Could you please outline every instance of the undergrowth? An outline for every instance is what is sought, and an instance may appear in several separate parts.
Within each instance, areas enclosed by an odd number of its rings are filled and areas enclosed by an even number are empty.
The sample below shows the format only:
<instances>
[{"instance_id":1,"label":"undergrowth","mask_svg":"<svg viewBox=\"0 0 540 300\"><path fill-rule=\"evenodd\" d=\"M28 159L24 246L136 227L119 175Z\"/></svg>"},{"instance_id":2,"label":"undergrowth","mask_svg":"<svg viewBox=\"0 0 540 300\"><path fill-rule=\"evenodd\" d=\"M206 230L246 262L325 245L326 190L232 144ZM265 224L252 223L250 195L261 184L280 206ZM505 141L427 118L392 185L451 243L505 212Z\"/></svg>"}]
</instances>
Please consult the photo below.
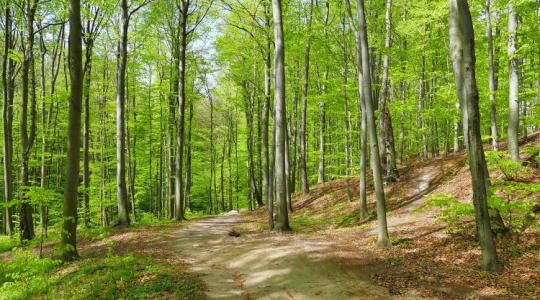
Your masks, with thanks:
<instances>
[{"instance_id":1,"label":"undergrowth","mask_svg":"<svg viewBox=\"0 0 540 300\"><path fill-rule=\"evenodd\" d=\"M129 256L112 256L96 259L86 259L70 264L62 265L59 260L48 258L40 259L28 250L14 250L11 261L0 264L0 299L28 299L35 298L58 299L153 299L157 298L176 299L204 299L204 283L196 276L173 266L167 265L147 257Z\"/></svg>"}]
</instances>

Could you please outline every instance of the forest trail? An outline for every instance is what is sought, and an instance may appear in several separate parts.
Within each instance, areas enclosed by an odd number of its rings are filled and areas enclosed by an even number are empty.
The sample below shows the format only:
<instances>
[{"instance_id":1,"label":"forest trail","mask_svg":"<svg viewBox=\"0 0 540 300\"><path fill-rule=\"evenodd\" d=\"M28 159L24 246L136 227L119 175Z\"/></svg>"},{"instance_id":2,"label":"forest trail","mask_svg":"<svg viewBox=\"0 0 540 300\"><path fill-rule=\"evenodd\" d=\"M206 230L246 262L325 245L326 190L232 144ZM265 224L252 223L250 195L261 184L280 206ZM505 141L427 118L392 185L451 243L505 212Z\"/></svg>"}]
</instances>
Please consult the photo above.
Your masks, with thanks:
<instances>
[{"instance_id":1,"label":"forest trail","mask_svg":"<svg viewBox=\"0 0 540 300\"><path fill-rule=\"evenodd\" d=\"M337 258L339 249L332 241L301 237L290 234L251 234L234 237L227 235L234 226L242 222L241 215L231 214L197 221L170 233L171 240L178 252L191 266L192 270L201 274L208 287L207 295L209 299L386 299L390 298L407 299L418 298L413 296L401 297L392 297L386 289L370 283L370 270L354 264L343 264Z\"/></svg>"}]
</instances>

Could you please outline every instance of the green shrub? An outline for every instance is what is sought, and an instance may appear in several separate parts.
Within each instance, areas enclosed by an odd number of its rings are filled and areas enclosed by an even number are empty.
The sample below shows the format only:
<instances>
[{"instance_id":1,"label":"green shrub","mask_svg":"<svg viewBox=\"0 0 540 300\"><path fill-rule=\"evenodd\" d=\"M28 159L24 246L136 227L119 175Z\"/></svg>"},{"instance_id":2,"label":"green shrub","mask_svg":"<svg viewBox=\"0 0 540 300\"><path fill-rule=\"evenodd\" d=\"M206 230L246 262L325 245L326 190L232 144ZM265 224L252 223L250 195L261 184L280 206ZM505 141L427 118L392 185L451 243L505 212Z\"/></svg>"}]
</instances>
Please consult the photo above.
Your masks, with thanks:
<instances>
[{"instance_id":1,"label":"green shrub","mask_svg":"<svg viewBox=\"0 0 540 300\"><path fill-rule=\"evenodd\" d=\"M19 239L14 235L12 236L6 236L0 235L0 253L3 252L11 250L19 245L20 243Z\"/></svg>"},{"instance_id":2,"label":"green shrub","mask_svg":"<svg viewBox=\"0 0 540 300\"><path fill-rule=\"evenodd\" d=\"M486 151L485 153L487 162L490 169L499 170L503 175L505 180L513 180L517 179L521 176L527 175L531 172L530 168L524 166L519 162L515 162L510 159L510 155L506 152L498 151Z\"/></svg>"},{"instance_id":3,"label":"green shrub","mask_svg":"<svg viewBox=\"0 0 540 300\"><path fill-rule=\"evenodd\" d=\"M46 258L40 259L29 251L18 250L13 253L12 261L0 264L0 299L28 299L33 298L56 299L152 299L156 298L171 299L204 299L204 283L196 276L173 266L166 265L146 257L138 257L128 256L124 257L112 256L96 259L85 259L59 268L61 261Z\"/></svg>"},{"instance_id":4,"label":"green shrub","mask_svg":"<svg viewBox=\"0 0 540 300\"><path fill-rule=\"evenodd\" d=\"M537 201L531 198L532 197L540 192L540 184L536 183L527 183L508 181L501 180L503 181L497 181L491 188L495 192L491 193L489 200L490 207L497 209L500 213L508 228L514 232L521 232L531 225L539 225L534 222L534 213L532 212L532 208Z\"/></svg>"},{"instance_id":5,"label":"green shrub","mask_svg":"<svg viewBox=\"0 0 540 300\"><path fill-rule=\"evenodd\" d=\"M450 194L441 193L432 195L429 199L427 199L423 205L415 211L424 211L436 208L441 209L436 218L444 221L449 225L448 232L458 232L463 230L464 226L463 220L474 215L474 208L472 204L460 202L456 197Z\"/></svg>"},{"instance_id":6,"label":"green shrub","mask_svg":"<svg viewBox=\"0 0 540 300\"><path fill-rule=\"evenodd\" d=\"M0 299L27 299L40 294L46 293L49 286L55 279L51 277L52 273L61 262L57 260L46 258L41 259L27 250L17 249L13 252L11 261L0 264Z\"/></svg>"}]
</instances>

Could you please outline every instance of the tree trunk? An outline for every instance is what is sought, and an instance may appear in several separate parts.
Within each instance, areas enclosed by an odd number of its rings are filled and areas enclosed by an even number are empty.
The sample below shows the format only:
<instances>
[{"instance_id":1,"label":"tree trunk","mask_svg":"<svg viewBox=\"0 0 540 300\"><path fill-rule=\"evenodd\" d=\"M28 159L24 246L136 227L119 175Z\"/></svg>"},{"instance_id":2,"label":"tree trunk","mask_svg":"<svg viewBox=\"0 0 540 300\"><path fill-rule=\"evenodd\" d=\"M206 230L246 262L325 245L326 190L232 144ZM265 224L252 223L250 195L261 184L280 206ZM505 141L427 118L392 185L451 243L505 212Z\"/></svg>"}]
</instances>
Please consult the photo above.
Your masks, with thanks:
<instances>
[{"instance_id":1,"label":"tree trunk","mask_svg":"<svg viewBox=\"0 0 540 300\"><path fill-rule=\"evenodd\" d=\"M387 173L387 180L390 182L394 182L398 179L398 174L396 166L394 140L392 124L390 113L387 102L389 100L390 92L389 70L390 64L390 59L388 52L392 45L392 0L387 0L386 5L386 30L385 47L386 51L383 58L383 69L382 84L379 103L380 115L379 123L380 139L380 146L381 158L386 169Z\"/></svg>"},{"instance_id":2,"label":"tree trunk","mask_svg":"<svg viewBox=\"0 0 540 300\"><path fill-rule=\"evenodd\" d=\"M267 210L268 214L268 222L269 230L273 230L274 225L273 220L273 192L269 187L270 181L274 179L270 177L270 173L269 142L269 132L271 96L271 42L271 18L269 10L268 3L264 0L265 30L266 28L265 37L264 70L264 94L263 129L262 133L263 145L263 178L262 191L266 199Z\"/></svg>"},{"instance_id":3,"label":"tree trunk","mask_svg":"<svg viewBox=\"0 0 540 300\"><path fill-rule=\"evenodd\" d=\"M473 187L473 202L475 209L476 226L483 257L483 269L490 271L499 270L500 266L497 257L494 239L491 228L488 210L486 182L489 177L487 171L480 131L479 97L476 84L475 71L474 30L467 0L449 0L450 16L449 20L450 52L452 59L458 97L465 106L468 113L468 122L467 143L469 162Z\"/></svg>"},{"instance_id":4,"label":"tree trunk","mask_svg":"<svg viewBox=\"0 0 540 300\"><path fill-rule=\"evenodd\" d=\"M274 41L275 45L274 60L275 78L274 91L275 133L276 131L275 142L275 176L276 200L279 209L278 216L275 228L278 231L290 231L287 203L287 189L286 182L287 178L285 172L285 153L286 149L285 140L287 129L285 91L285 63L284 50L285 50L282 19L281 0L272 0L274 27Z\"/></svg>"},{"instance_id":5,"label":"tree trunk","mask_svg":"<svg viewBox=\"0 0 540 300\"><path fill-rule=\"evenodd\" d=\"M233 132L232 114L229 110L228 115L228 137L227 141L228 143L227 154L228 176L228 209L229 211L233 210L233 200L232 169L232 158L231 160L232 154Z\"/></svg>"},{"instance_id":6,"label":"tree trunk","mask_svg":"<svg viewBox=\"0 0 540 300\"><path fill-rule=\"evenodd\" d=\"M116 115L117 147L116 151L117 165L117 193L118 215L118 223L121 225L129 225L130 221L128 204L126 180L126 159L125 154L126 150L125 129L125 84L127 60L127 51L128 31L129 21L127 0L121 0L120 31L120 38L118 46L118 56L116 100Z\"/></svg>"},{"instance_id":7,"label":"tree trunk","mask_svg":"<svg viewBox=\"0 0 540 300\"><path fill-rule=\"evenodd\" d=\"M184 190L182 177L183 175L183 163L184 145L185 101L186 103L185 90L186 64L187 40L187 22L189 6L190 1L182 0L180 2L179 31L180 29L179 38L180 36L179 48L179 58L178 95L178 109L177 132L177 141L175 190L175 218L178 222L184 220Z\"/></svg>"},{"instance_id":8,"label":"tree trunk","mask_svg":"<svg viewBox=\"0 0 540 300\"><path fill-rule=\"evenodd\" d=\"M69 113L68 134L66 179L64 195L63 218L64 218L61 243L62 257L63 261L69 261L78 257L76 246L77 204L79 179L80 151L80 139L83 83L82 60L82 33L80 11L80 0L70 0L70 14L69 18L70 22L69 38L70 66L70 92Z\"/></svg>"},{"instance_id":9,"label":"tree trunk","mask_svg":"<svg viewBox=\"0 0 540 300\"><path fill-rule=\"evenodd\" d=\"M508 5L508 45L509 67L509 110L508 133L508 150L513 161L518 162L519 160L519 147L518 143L519 127L519 101L518 96L519 90L518 67L518 59L516 56L516 40L517 28L518 26L516 13L511 1Z\"/></svg>"},{"instance_id":10,"label":"tree trunk","mask_svg":"<svg viewBox=\"0 0 540 300\"><path fill-rule=\"evenodd\" d=\"M493 38L491 18L491 0L486 0L486 13L487 31L488 53L488 58L489 72L488 76L489 80L489 88L490 110L490 120L491 138L491 142L493 150L497 151L499 147L498 146L498 137L496 117L496 91L495 70L494 61Z\"/></svg>"},{"instance_id":11,"label":"tree trunk","mask_svg":"<svg viewBox=\"0 0 540 300\"><path fill-rule=\"evenodd\" d=\"M10 202L13 200L13 174L12 165L13 143L12 133L13 125L13 96L14 85L12 79L14 67L14 62L9 56L9 51L13 49L12 40L12 14L8 5L5 10L5 27L2 72L3 100L3 107L2 111L3 115L3 160L4 166L3 170L4 182L4 201L6 205L4 211L4 225L5 233L9 235L14 234L14 226L12 218L12 211Z\"/></svg>"},{"instance_id":12,"label":"tree trunk","mask_svg":"<svg viewBox=\"0 0 540 300\"><path fill-rule=\"evenodd\" d=\"M309 191L309 183L307 165L307 102L309 87L310 54L311 46L311 29L313 10L313 0L311 0L310 13L307 26L308 26L308 38L306 46L305 54L304 71L304 78L302 96L301 126L300 131L300 167L301 185L302 193L307 194Z\"/></svg>"},{"instance_id":13,"label":"tree trunk","mask_svg":"<svg viewBox=\"0 0 540 300\"><path fill-rule=\"evenodd\" d=\"M83 193L84 215L83 219L85 228L89 226L90 218L90 205L89 200L90 178L89 153L90 151L90 107L89 103L90 99L90 95L92 60L93 39L89 39L86 45L86 59L83 70L84 82L83 92L84 102L84 118L83 141L83 178L84 188Z\"/></svg>"},{"instance_id":14,"label":"tree trunk","mask_svg":"<svg viewBox=\"0 0 540 300\"><path fill-rule=\"evenodd\" d=\"M318 177L317 184L321 184L325 182L325 171L326 167L325 154L326 143L325 136L326 121L325 110L325 102L324 98L319 103L319 154ZM323 35L326 41L328 39L328 29L327 29L329 18L330 9L329 5L330 1L326 1L325 5L326 9L323 19ZM323 81L321 86L321 90L323 97L327 94L328 68L326 64L323 73Z\"/></svg>"},{"instance_id":15,"label":"tree trunk","mask_svg":"<svg viewBox=\"0 0 540 300\"><path fill-rule=\"evenodd\" d=\"M186 159L186 185L185 198L184 202L187 207L192 211L192 191L191 193L192 187L192 131L193 109L193 101L190 101L189 106L189 125L187 142Z\"/></svg>"},{"instance_id":16,"label":"tree trunk","mask_svg":"<svg viewBox=\"0 0 540 300\"><path fill-rule=\"evenodd\" d=\"M37 6L39 0L30 0L26 2L26 22L27 30L26 43L23 48L24 50L24 58L22 68L22 97L21 120L20 128L22 145L21 176L22 186L26 187L30 186L29 173L29 161L32 148L36 133L36 119L37 115L36 106L35 76L34 63L34 23ZM22 240L30 240L34 238L33 209L29 203L25 202L21 204L20 227ZM31 115L30 132L28 132L27 124L28 116L28 100L30 96L30 110Z\"/></svg>"},{"instance_id":17,"label":"tree trunk","mask_svg":"<svg viewBox=\"0 0 540 300\"><path fill-rule=\"evenodd\" d=\"M372 97L370 64L368 48L367 27L365 17L364 0L357 0L357 14L359 22L358 39L358 50L359 61L362 68L360 74L362 75L359 83L362 88L362 98L366 113L367 125L367 129L369 136L370 143L371 167L373 175L374 188L376 199L376 205L378 225L378 238L377 242L378 246L385 247L390 246L390 242L388 237L388 233L386 217L386 208L379 153L378 147L378 143Z\"/></svg>"}]
</instances>

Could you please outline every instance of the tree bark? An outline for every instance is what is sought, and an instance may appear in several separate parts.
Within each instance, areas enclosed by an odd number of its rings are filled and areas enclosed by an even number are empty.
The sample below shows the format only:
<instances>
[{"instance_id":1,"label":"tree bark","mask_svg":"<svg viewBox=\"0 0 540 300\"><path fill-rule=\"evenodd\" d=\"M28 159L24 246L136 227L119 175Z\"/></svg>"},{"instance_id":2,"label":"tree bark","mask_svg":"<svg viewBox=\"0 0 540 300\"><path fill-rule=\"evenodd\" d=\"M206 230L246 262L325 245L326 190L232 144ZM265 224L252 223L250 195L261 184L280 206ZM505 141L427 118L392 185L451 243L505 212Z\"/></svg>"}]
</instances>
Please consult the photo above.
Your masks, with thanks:
<instances>
[{"instance_id":1,"label":"tree bark","mask_svg":"<svg viewBox=\"0 0 540 300\"><path fill-rule=\"evenodd\" d=\"M274 228L278 231L290 231L287 203L287 189L285 167L285 153L286 149L285 140L287 129L285 91L285 49L283 31L282 17L281 0L272 0L274 28L274 42L275 46L274 59L275 78L274 91L275 133L276 131L275 142L275 177L276 199L279 208L277 221Z\"/></svg>"},{"instance_id":2,"label":"tree bark","mask_svg":"<svg viewBox=\"0 0 540 300\"><path fill-rule=\"evenodd\" d=\"M486 0L485 6L486 6L487 37L488 47L488 59L489 71L488 75L489 85L490 112L490 120L491 142L493 150L497 151L499 149L498 144L498 136L496 116L496 85L495 74L494 55L493 38L491 18L491 0Z\"/></svg>"},{"instance_id":3,"label":"tree bark","mask_svg":"<svg viewBox=\"0 0 540 300\"><path fill-rule=\"evenodd\" d=\"M117 173L116 177L117 181L117 194L118 216L118 223L121 225L129 225L130 221L126 181L126 159L125 154L126 150L125 129L125 84L127 61L127 47L129 20L127 0L121 0L120 29L120 38L118 46L118 55L116 100L116 123L117 139L116 144Z\"/></svg>"},{"instance_id":4,"label":"tree bark","mask_svg":"<svg viewBox=\"0 0 540 300\"><path fill-rule=\"evenodd\" d=\"M386 5L386 31L385 46L386 52L383 57L383 68L382 85L379 103L380 116L379 120L380 144L380 150L382 160L387 172L387 180L390 182L394 182L398 179L398 174L396 166L395 152L393 130L391 117L387 102L390 96L390 85L389 76L390 58L388 52L392 45L392 0L387 0Z\"/></svg>"},{"instance_id":5,"label":"tree bark","mask_svg":"<svg viewBox=\"0 0 540 300\"><path fill-rule=\"evenodd\" d=\"M302 96L301 126L300 131L300 165L301 187L302 193L307 194L309 191L309 183L307 165L307 102L309 87L310 58L311 44L311 29L313 10L313 0L311 0L310 9L310 13L307 26L308 28L308 38L306 46L305 54L304 69L304 78Z\"/></svg>"},{"instance_id":6,"label":"tree bark","mask_svg":"<svg viewBox=\"0 0 540 300\"><path fill-rule=\"evenodd\" d=\"M22 95L21 122L20 127L22 148L21 175L22 186L26 187L30 186L29 173L29 160L36 134L36 119L37 115L36 106L36 92L35 81L34 58L34 23L37 6L39 0L27 0L25 9L27 32L26 41L24 48L24 58L22 68ZM22 240L30 240L34 238L33 210L32 206L26 202L22 202L21 207L20 221L21 237ZM30 97L30 112L31 116L30 127L30 132L28 132L27 124L28 118L28 101Z\"/></svg>"},{"instance_id":7,"label":"tree bark","mask_svg":"<svg viewBox=\"0 0 540 300\"><path fill-rule=\"evenodd\" d=\"M487 202L488 192L486 188L486 183L489 177L487 171L480 131L479 95L476 84L475 69L474 30L467 0L449 0L450 15L449 19L450 53L453 60L453 66L458 96L468 112L468 120L469 124L466 138L468 139L467 147L473 188L473 202L475 210L476 227L482 252L483 268L489 271L499 270L501 266L498 262L493 234L491 228Z\"/></svg>"},{"instance_id":8,"label":"tree bark","mask_svg":"<svg viewBox=\"0 0 540 300\"><path fill-rule=\"evenodd\" d=\"M12 134L13 126L13 99L14 83L12 79L14 68L14 62L9 56L9 51L13 49L12 40L12 14L8 5L5 10L5 27L3 57L2 71L3 101L2 111L3 115L3 160L4 166L3 170L4 180L4 201L6 205L4 211L4 225L5 233L9 235L14 234L14 226L12 216L11 202L13 197L13 172L12 168L13 140Z\"/></svg>"},{"instance_id":9,"label":"tree bark","mask_svg":"<svg viewBox=\"0 0 540 300\"><path fill-rule=\"evenodd\" d=\"M61 233L62 239L61 243L62 257L63 261L69 261L78 257L76 246L77 205L79 178L80 156L81 121L83 82L82 61L82 30L80 12L80 0L70 0L70 12L69 16L70 24L69 37L70 45L69 49L70 55L70 91L67 156L66 181L65 185L63 215L63 229Z\"/></svg>"},{"instance_id":10,"label":"tree bark","mask_svg":"<svg viewBox=\"0 0 540 300\"><path fill-rule=\"evenodd\" d=\"M518 95L519 91L518 64L518 60L516 56L516 34L518 25L517 22L517 17L511 0L508 5L508 45L509 67L509 110L508 133L508 150L513 161L518 162L519 160L519 147L518 143L519 127L519 102Z\"/></svg>"},{"instance_id":11,"label":"tree bark","mask_svg":"<svg viewBox=\"0 0 540 300\"><path fill-rule=\"evenodd\" d=\"M378 238L377 242L378 246L385 247L390 246L386 217L386 208L379 153L378 143L373 105L371 85L371 75L368 45L367 28L365 16L364 0L357 0L357 13L359 24L358 55L360 58L362 68L361 71L362 77L359 83L362 88L362 98L366 112L367 130L369 136L371 157L370 162L373 175L374 188L375 192L378 227Z\"/></svg>"},{"instance_id":12,"label":"tree bark","mask_svg":"<svg viewBox=\"0 0 540 300\"><path fill-rule=\"evenodd\" d=\"M175 182L175 218L177 221L181 221L185 219L184 214L184 189L182 177L183 173L184 136L185 116L185 104L186 100L185 93L186 67L187 35L187 22L189 6L190 1L182 0L180 1L179 18L179 35L180 39L179 44L179 49L178 96L177 144Z\"/></svg>"}]
</instances>

